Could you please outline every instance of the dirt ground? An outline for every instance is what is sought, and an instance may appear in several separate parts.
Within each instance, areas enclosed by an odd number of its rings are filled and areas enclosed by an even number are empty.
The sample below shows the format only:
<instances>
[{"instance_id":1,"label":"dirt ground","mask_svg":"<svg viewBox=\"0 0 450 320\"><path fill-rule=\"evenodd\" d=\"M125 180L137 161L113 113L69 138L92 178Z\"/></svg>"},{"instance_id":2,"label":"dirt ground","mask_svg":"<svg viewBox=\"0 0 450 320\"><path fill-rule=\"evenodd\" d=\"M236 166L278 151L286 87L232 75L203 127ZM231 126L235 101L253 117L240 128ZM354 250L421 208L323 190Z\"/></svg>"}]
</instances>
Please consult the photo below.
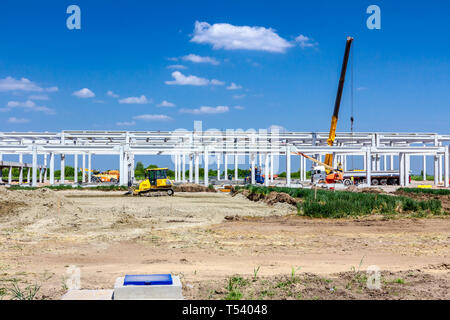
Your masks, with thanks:
<instances>
[{"instance_id":1,"label":"dirt ground","mask_svg":"<svg viewBox=\"0 0 450 320\"><path fill-rule=\"evenodd\" d=\"M185 297L193 299L205 298L292 299L450 299L450 219L444 217L420 219L387 219L375 216L359 219L314 219L296 216L296 208L286 203L279 203L272 206L262 202L253 202L240 195L232 196L222 193L177 193L172 197L122 197L123 192L112 192L81 190L53 191L47 189L10 191L0 188L0 300L2 287L9 288L15 280L21 289L36 283L40 286L37 299L59 299L66 291L67 266L75 265L81 269L81 287L87 289L111 289L116 277L136 273L170 273L180 275L183 281ZM381 290L368 290L365 285L365 271L369 265L377 265L382 271Z\"/></svg>"}]
</instances>

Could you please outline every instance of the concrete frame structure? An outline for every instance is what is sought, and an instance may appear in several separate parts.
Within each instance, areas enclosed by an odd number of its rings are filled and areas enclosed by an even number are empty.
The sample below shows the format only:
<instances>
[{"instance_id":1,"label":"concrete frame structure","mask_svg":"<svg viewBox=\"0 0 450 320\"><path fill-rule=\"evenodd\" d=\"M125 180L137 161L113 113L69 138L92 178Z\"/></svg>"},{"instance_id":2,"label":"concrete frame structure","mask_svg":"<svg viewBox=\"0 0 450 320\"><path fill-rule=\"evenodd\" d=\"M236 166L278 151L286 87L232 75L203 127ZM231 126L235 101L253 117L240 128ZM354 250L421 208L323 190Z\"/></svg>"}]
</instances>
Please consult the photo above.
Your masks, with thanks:
<instances>
[{"instance_id":1,"label":"concrete frame structure","mask_svg":"<svg viewBox=\"0 0 450 320\"><path fill-rule=\"evenodd\" d=\"M224 158L223 163L228 167L228 156L234 156L234 178L237 179L238 159L243 156L248 157L252 169L259 158L259 165L264 167L263 172L273 181L273 165L275 156L286 157L286 184L291 185L291 152L299 151L320 158L328 153L333 153L341 161L346 163L346 157L350 155L364 156L368 184L370 184L371 171L381 168L381 158L390 156L390 169L394 167L394 156L398 157L399 168L401 177L401 185L409 185L408 174L411 156L434 156L435 184L442 182L447 188L449 184L449 148L450 136L431 133L337 133L334 147L327 146L328 132L285 132L261 130L238 131L228 130L224 131L212 130L202 131L196 122L196 130L164 132L158 131L64 131L56 133L40 132L0 132L0 154L32 155L32 184L37 185L38 156L43 155L45 159L50 154L50 184L55 184L54 173L54 165L55 155L61 155L61 166L64 166L65 155L82 156L83 176L82 181L85 182L85 155L88 159L88 182L91 178L92 155L118 155L120 160L120 185L129 185L134 180L134 155L169 155L174 157L175 162L176 182L185 181L185 158L189 158L189 181L200 182L199 169L201 157L205 171L203 179L204 186L209 184L208 170L211 157ZM306 159L300 161L300 180L306 180ZM254 169L250 180L255 183ZM217 168L219 173L222 165L219 161ZM61 183L66 178L62 174ZM385 159L384 168L388 165Z\"/></svg>"}]
</instances>

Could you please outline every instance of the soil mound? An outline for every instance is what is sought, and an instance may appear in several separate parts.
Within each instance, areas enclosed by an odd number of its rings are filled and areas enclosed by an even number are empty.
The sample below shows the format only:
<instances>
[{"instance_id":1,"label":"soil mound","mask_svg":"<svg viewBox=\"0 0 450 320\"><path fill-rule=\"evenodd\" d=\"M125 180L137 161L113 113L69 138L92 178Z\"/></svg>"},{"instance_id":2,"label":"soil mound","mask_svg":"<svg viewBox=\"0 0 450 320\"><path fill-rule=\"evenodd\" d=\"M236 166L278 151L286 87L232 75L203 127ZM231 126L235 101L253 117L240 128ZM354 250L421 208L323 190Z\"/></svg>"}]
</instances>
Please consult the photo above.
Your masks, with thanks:
<instances>
[{"instance_id":1,"label":"soil mound","mask_svg":"<svg viewBox=\"0 0 450 320\"><path fill-rule=\"evenodd\" d=\"M218 192L213 188L211 188L203 186L196 184L189 183L185 184L182 184L174 187L174 191L177 192Z\"/></svg>"}]
</instances>

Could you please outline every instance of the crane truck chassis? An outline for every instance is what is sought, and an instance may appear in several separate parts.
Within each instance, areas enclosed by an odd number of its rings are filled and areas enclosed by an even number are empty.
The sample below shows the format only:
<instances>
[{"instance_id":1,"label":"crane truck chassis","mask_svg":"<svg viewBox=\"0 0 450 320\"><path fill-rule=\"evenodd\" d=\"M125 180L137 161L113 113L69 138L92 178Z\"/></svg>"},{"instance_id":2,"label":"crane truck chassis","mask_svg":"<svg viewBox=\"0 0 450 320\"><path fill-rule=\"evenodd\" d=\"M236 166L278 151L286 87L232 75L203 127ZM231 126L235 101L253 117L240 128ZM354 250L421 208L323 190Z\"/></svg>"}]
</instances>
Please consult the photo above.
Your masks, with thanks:
<instances>
[{"instance_id":1,"label":"crane truck chassis","mask_svg":"<svg viewBox=\"0 0 450 320\"><path fill-rule=\"evenodd\" d=\"M399 185L400 180L400 176L399 171L393 170L388 171L371 171L371 185ZM348 171L343 173L343 184L347 186L351 185L366 184L367 182L367 171L357 170L359 171ZM412 175L408 174L408 178L411 183L411 176Z\"/></svg>"}]
</instances>

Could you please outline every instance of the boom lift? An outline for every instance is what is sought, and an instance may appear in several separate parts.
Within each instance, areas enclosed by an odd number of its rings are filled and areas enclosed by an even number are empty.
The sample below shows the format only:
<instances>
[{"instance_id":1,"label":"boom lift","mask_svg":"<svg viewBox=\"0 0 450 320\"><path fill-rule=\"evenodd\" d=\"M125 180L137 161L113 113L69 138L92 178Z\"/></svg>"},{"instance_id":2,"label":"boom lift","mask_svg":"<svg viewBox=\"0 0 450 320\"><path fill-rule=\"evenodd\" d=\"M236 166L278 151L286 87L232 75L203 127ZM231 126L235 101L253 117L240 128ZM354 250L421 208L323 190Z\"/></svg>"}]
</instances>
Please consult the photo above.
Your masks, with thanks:
<instances>
[{"instance_id":1,"label":"boom lift","mask_svg":"<svg viewBox=\"0 0 450 320\"><path fill-rule=\"evenodd\" d=\"M301 155L318 164L318 165L313 168L312 182L318 182L324 180L328 183L342 182L343 179L342 170L338 165L338 169L333 168L333 154L326 154L324 163L319 161L300 152L296 153L297 154ZM339 112L342 95L347 67L350 51L351 46L353 39L352 37L347 37L346 45L343 59L341 71L335 103L330 126L329 136L326 143L330 146L333 146L335 138ZM325 172L324 179L320 179L323 169ZM314 172L319 175L318 178L314 179Z\"/></svg>"}]
</instances>

